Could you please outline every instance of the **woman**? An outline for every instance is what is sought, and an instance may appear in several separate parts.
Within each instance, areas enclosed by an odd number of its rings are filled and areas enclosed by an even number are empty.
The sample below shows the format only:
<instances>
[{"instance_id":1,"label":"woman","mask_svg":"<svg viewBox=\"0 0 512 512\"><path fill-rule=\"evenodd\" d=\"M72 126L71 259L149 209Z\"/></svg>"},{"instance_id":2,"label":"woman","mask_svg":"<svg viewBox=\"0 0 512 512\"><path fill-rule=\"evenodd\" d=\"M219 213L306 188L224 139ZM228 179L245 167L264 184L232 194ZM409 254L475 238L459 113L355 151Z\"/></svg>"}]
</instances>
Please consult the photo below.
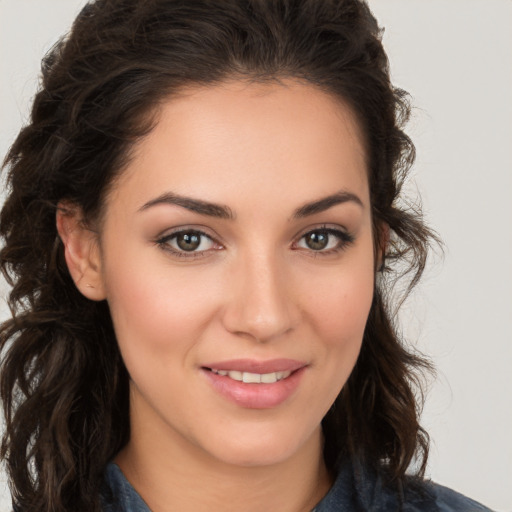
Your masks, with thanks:
<instances>
[{"instance_id":1,"label":"woman","mask_svg":"<svg viewBox=\"0 0 512 512\"><path fill-rule=\"evenodd\" d=\"M405 93L392 88L376 22L360 1L206 2L102 0L89 4L77 19L69 39L58 45L46 59L43 86L34 103L31 124L22 131L7 157L9 196L1 214L2 268L14 287L9 299L14 318L2 325L2 396L7 421L2 448L12 483L14 508L21 511L160 510L487 510L473 501L422 480L428 452L428 437L419 425L415 383L428 363L404 349L389 318L387 298L394 272L410 274L412 287L421 275L431 234L419 215L396 205L401 185L415 152L402 127L408 113ZM416 461L416 476L405 476L412 461Z\"/></svg>"}]
</instances>

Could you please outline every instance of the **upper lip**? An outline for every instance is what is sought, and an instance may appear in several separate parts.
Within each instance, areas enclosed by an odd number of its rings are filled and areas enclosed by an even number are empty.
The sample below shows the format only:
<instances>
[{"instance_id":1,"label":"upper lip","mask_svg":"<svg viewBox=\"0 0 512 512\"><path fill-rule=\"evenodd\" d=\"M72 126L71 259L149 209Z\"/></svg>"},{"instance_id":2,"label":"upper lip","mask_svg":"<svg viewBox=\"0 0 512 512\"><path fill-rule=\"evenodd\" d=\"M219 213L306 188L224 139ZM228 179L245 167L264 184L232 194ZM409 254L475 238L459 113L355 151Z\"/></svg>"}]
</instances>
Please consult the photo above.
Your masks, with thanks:
<instances>
[{"instance_id":1,"label":"upper lip","mask_svg":"<svg viewBox=\"0 0 512 512\"><path fill-rule=\"evenodd\" d=\"M214 362L202 365L203 368L216 369L216 370L235 371L263 374L277 372L295 371L307 365L305 362L286 358L281 358L263 361L250 359L237 359Z\"/></svg>"}]
</instances>

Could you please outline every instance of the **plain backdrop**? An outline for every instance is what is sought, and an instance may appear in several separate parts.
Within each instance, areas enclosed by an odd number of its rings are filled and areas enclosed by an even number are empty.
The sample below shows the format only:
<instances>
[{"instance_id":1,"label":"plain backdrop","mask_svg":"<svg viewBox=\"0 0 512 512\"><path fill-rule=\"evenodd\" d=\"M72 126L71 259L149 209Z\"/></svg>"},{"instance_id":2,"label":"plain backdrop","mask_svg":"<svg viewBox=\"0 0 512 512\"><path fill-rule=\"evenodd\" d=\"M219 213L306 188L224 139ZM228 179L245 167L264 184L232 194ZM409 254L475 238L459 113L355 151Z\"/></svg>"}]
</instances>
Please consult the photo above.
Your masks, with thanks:
<instances>
[{"instance_id":1,"label":"plain backdrop","mask_svg":"<svg viewBox=\"0 0 512 512\"><path fill-rule=\"evenodd\" d=\"M446 246L444 260L438 259L429 268L422 283L402 312L402 327L410 340L434 359L438 370L437 379L431 385L422 421L433 439L428 475L433 479L468 495L499 511L512 511L512 199L512 0L370 0L370 5L385 31L383 39L389 55L394 84L412 93L415 109L408 131L417 146L418 156L414 171L414 182L407 188L413 196L420 190L427 219L442 237ZM85 0L0 0L0 154L4 155L22 125L27 121L29 105L37 86L40 58L67 29ZM0 511L10 511L10 501L4 476L0 476ZM5 319L6 309L2 300L0 315ZM1 292L4 297L8 288L0 283Z\"/></svg>"}]
</instances>

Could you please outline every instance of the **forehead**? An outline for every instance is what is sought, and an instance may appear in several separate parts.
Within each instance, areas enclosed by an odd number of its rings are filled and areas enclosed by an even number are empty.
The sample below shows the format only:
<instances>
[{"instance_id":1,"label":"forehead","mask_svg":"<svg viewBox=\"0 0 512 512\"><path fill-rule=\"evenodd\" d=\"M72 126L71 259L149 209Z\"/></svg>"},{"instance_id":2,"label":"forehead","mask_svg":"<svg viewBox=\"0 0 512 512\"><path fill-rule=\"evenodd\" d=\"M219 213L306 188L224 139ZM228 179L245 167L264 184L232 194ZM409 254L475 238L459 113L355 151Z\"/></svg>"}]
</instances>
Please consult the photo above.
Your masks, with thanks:
<instances>
[{"instance_id":1,"label":"forehead","mask_svg":"<svg viewBox=\"0 0 512 512\"><path fill-rule=\"evenodd\" d=\"M362 138L356 117L348 106L340 100L312 85L293 81L275 82L266 84L231 81L212 86L191 87L163 103L158 113L154 129L136 145L131 161L114 188L114 193L129 184L133 198L141 204L153 196L168 190L185 195L199 195L202 199L222 202L230 204L241 196L251 195L262 200L271 196L269 188L280 191L280 200L300 202L348 188L367 201L367 174Z\"/></svg>"}]
</instances>

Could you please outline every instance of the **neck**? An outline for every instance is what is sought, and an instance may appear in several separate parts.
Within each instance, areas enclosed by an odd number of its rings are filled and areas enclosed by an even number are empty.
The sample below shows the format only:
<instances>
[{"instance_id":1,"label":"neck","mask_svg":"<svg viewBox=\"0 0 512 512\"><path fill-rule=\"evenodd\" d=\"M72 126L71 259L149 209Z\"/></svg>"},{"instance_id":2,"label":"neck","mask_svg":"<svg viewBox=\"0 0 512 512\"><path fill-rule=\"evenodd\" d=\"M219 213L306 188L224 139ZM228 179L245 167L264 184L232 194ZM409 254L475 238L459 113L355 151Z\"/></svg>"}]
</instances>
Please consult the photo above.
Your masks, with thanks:
<instances>
[{"instance_id":1,"label":"neck","mask_svg":"<svg viewBox=\"0 0 512 512\"><path fill-rule=\"evenodd\" d=\"M160 435L157 443L152 442L158 438L150 435L139 436L137 430L133 431L130 443L116 456L116 461L125 475L153 512L166 512L170 510L179 510L183 512L241 510L248 512L260 512L264 510L278 510L282 512L310 512L319 500L326 494L332 483L322 458L322 434L320 426L298 452L289 458L274 464L261 466L239 466L218 460L203 452L197 447L182 443L171 434L163 441Z\"/></svg>"}]
</instances>

